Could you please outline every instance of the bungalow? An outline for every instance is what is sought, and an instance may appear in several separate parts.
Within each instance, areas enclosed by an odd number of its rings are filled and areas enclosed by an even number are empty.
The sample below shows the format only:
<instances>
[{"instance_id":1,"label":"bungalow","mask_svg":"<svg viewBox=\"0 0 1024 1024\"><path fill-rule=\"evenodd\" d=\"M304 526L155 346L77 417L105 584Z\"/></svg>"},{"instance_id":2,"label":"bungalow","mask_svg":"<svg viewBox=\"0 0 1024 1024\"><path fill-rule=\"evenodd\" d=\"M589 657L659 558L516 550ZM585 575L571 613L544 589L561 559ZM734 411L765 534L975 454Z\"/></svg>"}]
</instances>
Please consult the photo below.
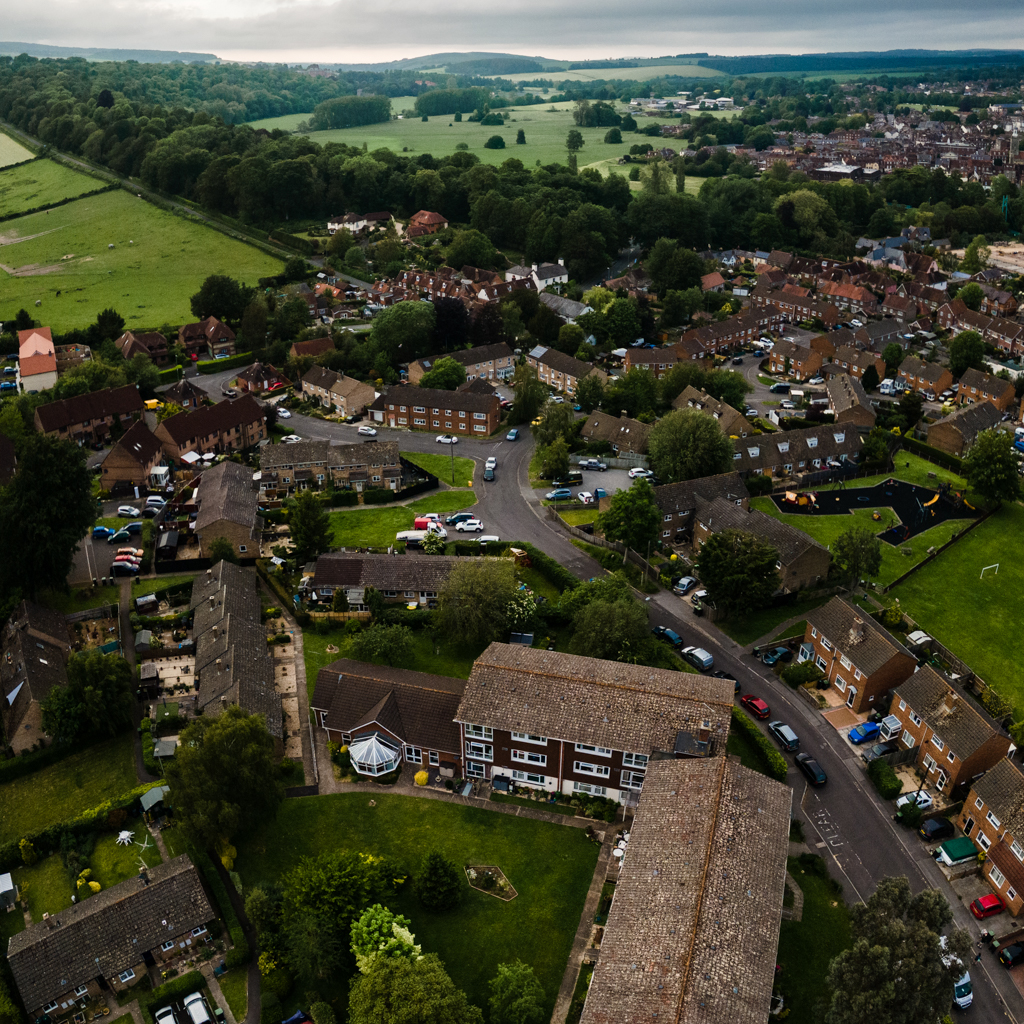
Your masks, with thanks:
<instances>
[{"instance_id":1,"label":"bungalow","mask_svg":"<svg viewBox=\"0 0 1024 1024\"><path fill-rule=\"evenodd\" d=\"M330 602L336 593L343 592L348 599L350 611L370 610L365 600L366 589L372 588L379 592L388 603L417 603L423 607L433 607L451 572L457 564L477 560L450 556L431 556L410 554L397 558L384 554L329 553L318 556L309 590L320 601Z\"/></svg>"},{"instance_id":2,"label":"bungalow","mask_svg":"<svg viewBox=\"0 0 1024 1024\"><path fill-rule=\"evenodd\" d=\"M951 387L953 378L949 370L936 363L924 361L914 356L907 356L899 367L898 376L908 390L920 392L927 399L930 395L932 400L942 392Z\"/></svg>"},{"instance_id":3,"label":"bungalow","mask_svg":"<svg viewBox=\"0 0 1024 1024\"><path fill-rule=\"evenodd\" d=\"M895 342L905 349L908 347L908 340L904 335L909 332L909 325L905 325L895 320L887 319L878 321L871 321L861 328L857 329L854 335L854 339L857 344L871 349L876 352L881 352L886 345Z\"/></svg>"},{"instance_id":4,"label":"bungalow","mask_svg":"<svg viewBox=\"0 0 1024 1024\"><path fill-rule=\"evenodd\" d=\"M966 405L981 401L992 402L999 410L1004 412L1016 403L1016 394L1013 382L970 367L961 378L956 400L961 405Z\"/></svg>"},{"instance_id":5,"label":"bungalow","mask_svg":"<svg viewBox=\"0 0 1024 1024\"><path fill-rule=\"evenodd\" d=\"M121 387L104 389L49 403L36 408L34 418L36 429L45 434L70 440L80 445L106 441L115 430L125 431L142 412L143 405L137 386L130 384Z\"/></svg>"},{"instance_id":6,"label":"bungalow","mask_svg":"<svg viewBox=\"0 0 1024 1024\"><path fill-rule=\"evenodd\" d=\"M380 395L366 410L370 421L392 427L468 435L488 435L499 429L501 408L496 395L482 395L474 393L415 387L393 387L388 393Z\"/></svg>"},{"instance_id":7,"label":"bungalow","mask_svg":"<svg viewBox=\"0 0 1024 1024\"><path fill-rule=\"evenodd\" d=\"M184 409L194 409L209 401L207 393L189 379L184 378L166 388L160 395L161 399L166 403L180 406Z\"/></svg>"},{"instance_id":8,"label":"bungalow","mask_svg":"<svg viewBox=\"0 0 1024 1024\"><path fill-rule=\"evenodd\" d=\"M870 430L875 424L876 414L860 381L856 378L847 374L840 374L827 380L826 387L829 403L828 412L832 414L837 425L848 425L861 430Z\"/></svg>"},{"instance_id":9,"label":"bungalow","mask_svg":"<svg viewBox=\"0 0 1024 1024\"><path fill-rule=\"evenodd\" d=\"M129 428L103 460L101 470L102 488L115 493L136 487L143 489L166 482L166 470L160 474L155 474L155 470L164 465L163 445L143 420L138 420Z\"/></svg>"},{"instance_id":10,"label":"bungalow","mask_svg":"<svg viewBox=\"0 0 1024 1024\"><path fill-rule=\"evenodd\" d=\"M364 231L371 231L388 225L394 218L390 212L384 211L380 212L374 212L363 215L352 213L334 217L328 220L327 228L330 235L334 235L338 229L345 228L353 234L358 234Z\"/></svg>"},{"instance_id":11,"label":"bungalow","mask_svg":"<svg viewBox=\"0 0 1024 1024\"><path fill-rule=\"evenodd\" d=\"M243 392L258 393L281 390L291 385L291 381L270 364L263 364L258 361L249 367L240 371L237 376L237 385L239 390Z\"/></svg>"},{"instance_id":12,"label":"bungalow","mask_svg":"<svg viewBox=\"0 0 1024 1024\"><path fill-rule=\"evenodd\" d=\"M932 424L927 430L927 443L933 447L957 456L965 454L973 445L977 437L981 432L995 428L1001 421L1002 415L994 403L987 401L981 401L971 405L963 405L950 415Z\"/></svg>"},{"instance_id":13,"label":"bungalow","mask_svg":"<svg viewBox=\"0 0 1024 1024\"><path fill-rule=\"evenodd\" d=\"M540 294L539 298L541 303L549 308L566 323L575 324L577 318L583 314L593 312L593 308L586 304L546 291Z\"/></svg>"},{"instance_id":14,"label":"bungalow","mask_svg":"<svg viewBox=\"0 0 1024 1024\"><path fill-rule=\"evenodd\" d=\"M625 453L645 455L652 425L623 416L615 417L603 412L595 410L588 415L580 433L581 438L589 442L602 441L609 443L614 455Z\"/></svg>"},{"instance_id":15,"label":"bungalow","mask_svg":"<svg viewBox=\"0 0 1024 1024\"><path fill-rule=\"evenodd\" d=\"M676 397L672 404L674 409L690 408L716 419L724 434L735 437L746 437L754 428L747 419L730 405L709 395L704 391L689 385Z\"/></svg>"},{"instance_id":16,"label":"bungalow","mask_svg":"<svg viewBox=\"0 0 1024 1024\"><path fill-rule=\"evenodd\" d=\"M198 359L204 355L208 359L213 359L220 355L232 355L235 351L235 332L215 317L210 316L200 322L184 325L179 328L178 341L189 358Z\"/></svg>"},{"instance_id":17,"label":"bungalow","mask_svg":"<svg viewBox=\"0 0 1024 1024\"><path fill-rule=\"evenodd\" d=\"M607 374L590 363L579 360L556 349L538 345L527 354L527 363L537 370L540 380L554 390L570 395L575 393L577 382L591 373L595 374L602 380L607 380Z\"/></svg>"}]
</instances>

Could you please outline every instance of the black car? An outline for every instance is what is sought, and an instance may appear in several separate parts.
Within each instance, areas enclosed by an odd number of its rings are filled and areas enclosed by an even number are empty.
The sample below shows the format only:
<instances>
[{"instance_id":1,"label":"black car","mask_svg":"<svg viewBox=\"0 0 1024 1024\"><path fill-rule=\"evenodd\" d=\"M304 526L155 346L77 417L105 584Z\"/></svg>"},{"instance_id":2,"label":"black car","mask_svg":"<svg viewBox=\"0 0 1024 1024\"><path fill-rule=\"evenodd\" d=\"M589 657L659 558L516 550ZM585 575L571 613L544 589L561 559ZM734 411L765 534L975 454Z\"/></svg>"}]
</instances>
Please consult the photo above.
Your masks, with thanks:
<instances>
[{"instance_id":1,"label":"black car","mask_svg":"<svg viewBox=\"0 0 1024 1024\"><path fill-rule=\"evenodd\" d=\"M946 839L954 835L955 830L952 822L945 818L937 817L923 821L918 831L919 836L927 842L933 842Z\"/></svg>"},{"instance_id":2,"label":"black car","mask_svg":"<svg viewBox=\"0 0 1024 1024\"><path fill-rule=\"evenodd\" d=\"M1024 962L1024 944L1019 943L1015 943L1005 947L999 952L999 960L1005 967L1010 968L1014 967Z\"/></svg>"},{"instance_id":3,"label":"black car","mask_svg":"<svg viewBox=\"0 0 1024 1024\"><path fill-rule=\"evenodd\" d=\"M680 647L683 643L682 638L672 629L662 626L657 626L652 628L651 632L656 638L664 640L669 643L674 647Z\"/></svg>"},{"instance_id":4,"label":"black car","mask_svg":"<svg viewBox=\"0 0 1024 1024\"><path fill-rule=\"evenodd\" d=\"M898 745L892 741L877 743L861 751L861 756L864 761L869 763L879 758L896 750Z\"/></svg>"},{"instance_id":5,"label":"black car","mask_svg":"<svg viewBox=\"0 0 1024 1024\"><path fill-rule=\"evenodd\" d=\"M818 763L810 754L804 753L796 754L795 761L799 769L804 773L811 785L816 786L824 785L827 781L827 775Z\"/></svg>"}]
</instances>

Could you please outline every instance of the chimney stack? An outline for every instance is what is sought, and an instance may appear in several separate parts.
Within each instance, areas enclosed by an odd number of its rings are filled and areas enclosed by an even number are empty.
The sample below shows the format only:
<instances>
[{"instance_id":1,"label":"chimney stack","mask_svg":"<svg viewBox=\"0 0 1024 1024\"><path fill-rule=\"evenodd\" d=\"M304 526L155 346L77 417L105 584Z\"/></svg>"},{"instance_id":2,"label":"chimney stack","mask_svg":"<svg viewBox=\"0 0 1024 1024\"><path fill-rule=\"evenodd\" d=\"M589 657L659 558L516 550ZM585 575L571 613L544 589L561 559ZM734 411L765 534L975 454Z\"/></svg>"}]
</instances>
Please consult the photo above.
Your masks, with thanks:
<instances>
[{"instance_id":1,"label":"chimney stack","mask_svg":"<svg viewBox=\"0 0 1024 1024\"><path fill-rule=\"evenodd\" d=\"M210 595L209 602L210 600L210 608L212 611L215 607L215 597L214 595Z\"/></svg>"}]
</instances>

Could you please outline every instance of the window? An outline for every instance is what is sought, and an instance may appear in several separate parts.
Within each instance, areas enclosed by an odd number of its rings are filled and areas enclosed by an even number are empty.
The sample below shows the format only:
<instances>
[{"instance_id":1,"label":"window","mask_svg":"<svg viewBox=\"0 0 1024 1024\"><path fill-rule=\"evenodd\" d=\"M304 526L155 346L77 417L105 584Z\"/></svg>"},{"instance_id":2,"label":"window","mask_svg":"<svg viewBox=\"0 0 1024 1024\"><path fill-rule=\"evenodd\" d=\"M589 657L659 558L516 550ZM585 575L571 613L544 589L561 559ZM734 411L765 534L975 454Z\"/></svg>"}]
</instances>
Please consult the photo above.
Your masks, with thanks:
<instances>
[{"instance_id":1,"label":"window","mask_svg":"<svg viewBox=\"0 0 1024 1024\"><path fill-rule=\"evenodd\" d=\"M987 851L991 845L991 841L983 831L979 831L977 838L979 844L983 850Z\"/></svg>"},{"instance_id":2,"label":"window","mask_svg":"<svg viewBox=\"0 0 1024 1024\"><path fill-rule=\"evenodd\" d=\"M944 742L937 737L932 735L931 742L936 748L940 752L944 750Z\"/></svg>"},{"instance_id":3,"label":"window","mask_svg":"<svg viewBox=\"0 0 1024 1024\"><path fill-rule=\"evenodd\" d=\"M983 801L979 796L975 801L975 807L980 810L983 806Z\"/></svg>"},{"instance_id":4,"label":"window","mask_svg":"<svg viewBox=\"0 0 1024 1024\"><path fill-rule=\"evenodd\" d=\"M129 968L129 969L119 973L119 980L124 983L134 979L135 975L134 970Z\"/></svg>"},{"instance_id":5,"label":"window","mask_svg":"<svg viewBox=\"0 0 1024 1024\"><path fill-rule=\"evenodd\" d=\"M811 630L812 638L816 638L818 637L818 633L816 629L813 626Z\"/></svg>"},{"instance_id":6,"label":"window","mask_svg":"<svg viewBox=\"0 0 1024 1024\"><path fill-rule=\"evenodd\" d=\"M511 755L513 761L525 762L542 766L546 766L546 755L530 751L524 751L513 749Z\"/></svg>"},{"instance_id":7,"label":"window","mask_svg":"<svg viewBox=\"0 0 1024 1024\"><path fill-rule=\"evenodd\" d=\"M451 416L452 414L452 410L450 409L446 409L445 411L445 415L447 416Z\"/></svg>"},{"instance_id":8,"label":"window","mask_svg":"<svg viewBox=\"0 0 1024 1024\"><path fill-rule=\"evenodd\" d=\"M989 872L989 877L991 882L997 889L1001 888L1005 882L1005 877L999 869L994 865L992 865Z\"/></svg>"},{"instance_id":9,"label":"window","mask_svg":"<svg viewBox=\"0 0 1024 1024\"><path fill-rule=\"evenodd\" d=\"M664 522L669 522L673 519L672 514L666 514L663 519Z\"/></svg>"},{"instance_id":10,"label":"window","mask_svg":"<svg viewBox=\"0 0 1024 1024\"><path fill-rule=\"evenodd\" d=\"M993 814L990 810L986 815L986 820L996 828L998 829L1001 823L999 819L993 815Z\"/></svg>"},{"instance_id":11,"label":"window","mask_svg":"<svg viewBox=\"0 0 1024 1024\"><path fill-rule=\"evenodd\" d=\"M428 424L425 418L414 418L414 425L422 425L424 426Z\"/></svg>"},{"instance_id":12,"label":"window","mask_svg":"<svg viewBox=\"0 0 1024 1024\"><path fill-rule=\"evenodd\" d=\"M590 794L591 795L604 797L608 791L605 787L587 783L575 781L573 787L574 792Z\"/></svg>"},{"instance_id":13,"label":"window","mask_svg":"<svg viewBox=\"0 0 1024 1024\"><path fill-rule=\"evenodd\" d=\"M493 761L493 745L474 742L469 742L466 746L466 750L467 756L472 756L479 757L487 761Z\"/></svg>"},{"instance_id":14,"label":"window","mask_svg":"<svg viewBox=\"0 0 1024 1024\"><path fill-rule=\"evenodd\" d=\"M1014 840L1011 845L1011 850L1018 860L1024 861L1024 848L1019 841Z\"/></svg>"},{"instance_id":15,"label":"window","mask_svg":"<svg viewBox=\"0 0 1024 1024\"><path fill-rule=\"evenodd\" d=\"M435 419L432 423L432 426L436 428L440 426L440 421Z\"/></svg>"},{"instance_id":16,"label":"window","mask_svg":"<svg viewBox=\"0 0 1024 1024\"><path fill-rule=\"evenodd\" d=\"M821 641L823 648L827 651L832 651L832 645L827 639L822 636Z\"/></svg>"},{"instance_id":17,"label":"window","mask_svg":"<svg viewBox=\"0 0 1024 1024\"><path fill-rule=\"evenodd\" d=\"M486 420L486 414L476 412L473 414L473 418L479 420Z\"/></svg>"},{"instance_id":18,"label":"window","mask_svg":"<svg viewBox=\"0 0 1024 1024\"><path fill-rule=\"evenodd\" d=\"M464 726L466 736L479 739L493 740L493 731L491 728L468 724Z\"/></svg>"},{"instance_id":19,"label":"window","mask_svg":"<svg viewBox=\"0 0 1024 1024\"><path fill-rule=\"evenodd\" d=\"M171 941L165 942L161 945L161 951L167 952L175 948L176 943L172 939Z\"/></svg>"},{"instance_id":20,"label":"window","mask_svg":"<svg viewBox=\"0 0 1024 1024\"><path fill-rule=\"evenodd\" d=\"M643 773L626 771L622 771L620 778L620 788L627 789L638 790L642 788L645 777Z\"/></svg>"},{"instance_id":21,"label":"window","mask_svg":"<svg viewBox=\"0 0 1024 1024\"><path fill-rule=\"evenodd\" d=\"M910 720L914 726L919 726L922 724L922 720L916 713L911 710L909 716Z\"/></svg>"},{"instance_id":22,"label":"window","mask_svg":"<svg viewBox=\"0 0 1024 1024\"><path fill-rule=\"evenodd\" d=\"M432 766L439 766L439 753L431 751L428 755L429 764Z\"/></svg>"},{"instance_id":23,"label":"window","mask_svg":"<svg viewBox=\"0 0 1024 1024\"><path fill-rule=\"evenodd\" d=\"M610 768L606 766L576 761L574 765L574 772L594 775L606 778L610 776Z\"/></svg>"},{"instance_id":24,"label":"window","mask_svg":"<svg viewBox=\"0 0 1024 1024\"><path fill-rule=\"evenodd\" d=\"M486 432L486 426L476 424L473 428L475 432L479 432L483 433Z\"/></svg>"},{"instance_id":25,"label":"window","mask_svg":"<svg viewBox=\"0 0 1024 1024\"><path fill-rule=\"evenodd\" d=\"M1007 901L1011 903L1016 900L1017 895L1013 887L1008 888L1006 893Z\"/></svg>"},{"instance_id":26,"label":"window","mask_svg":"<svg viewBox=\"0 0 1024 1024\"><path fill-rule=\"evenodd\" d=\"M835 684L841 692L845 692L847 684L843 678L837 674L834 679Z\"/></svg>"},{"instance_id":27,"label":"window","mask_svg":"<svg viewBox=\"0 0 1024 1024\"><path fill-rule=\"evenodd\" d=\"M840 655L840 661L842 668L847 670L851 668L851 663L849 659L844 655Z\"/></svg>"},{"instance_id":28,"label":"window","mask_svg":"<svg viewBox=\"0 0 1024 1024\"><path fill-rule=\"evenodd\" d=\"M667 538L671 537L672 530L666 530L664 531L663 532L663 538Z\"/></svg>"},{"instance_id":29,"label":"window","mask_svg":"<svg viewBox=\"0 0 1024 1024\"><path fill-rule=\"evenodd\" d=\"M445 424L445 428L447 429L451 429L452 425L451 421L446 421Z\"/></svg>"},{"instance_id":30,"label":"window","mask_svg":"<svg viewBox=\"0 0 1024 1024\"><path fill-rule=\"evenodd\" d=\"M406 745L405 750L405 759L411 763L422 764L422 752L421 748Z\"/></svg>"},{"instance_id":31,"label":"window","mask_svg":"<svg viewBox=\"0 0 1024 1024\"><path fill-rule=\"evenodd\" d=\"M466 768L467 777L472 778L485 778L485 765L470 761L467 761Z\"/></svg>"},{"instance_id":32,"label":"window","mask_svg":"<svg viewBox=\"0 0 1024 1024\"><path fill-rule=\"evenodd\" d=\"M418 407L414 406L413 409L414 413L424 413L426 412L425 407Z\"/></svg>"},{"instance_id":33,"label":"window","mask_svg":"<svg viewBox=\"0 0 1024 1024\"><path fill-rule=\"evenodd\" d=\"M576 752L592 753L598 756L609 757L613 754L611 749L585 744L576 743L575 748Z\"/></svg>"},{"instance_id":34,"label":"window","mask_svg":"<svg viewBox=\"0 0 1024 1024\"><path fill-rule=\"evenodd\" d=\"M905 701L901 699L899 703L899 709L901 710L905 710L906 708L906 703Z\"/></svg>"},{"instance_id":35,"label":"window","mask_svg":"<svg viewBox=\"0 0 1024 1024\"><path fill-rule=\"evenodd\" d=\"M88 992L88 985L82 985L74 989L74 995L80 997L86 995Z\"/></svg>"},{"instance_id":36,"label":"window","mask_svg":"<svg viewBox=\"0 0 1024 1024\"><path fill-rule=\"evenodd\" d=\"M622 760L624 766L638 769L645 770L648 762L648 756L640 753L624 753Z\"/></svg>"},{"instance_id":37,"label":"window","mask_svg":"<svg viewBox=\"0 0 1024 1024\"><path fill-rule=\"evenodd\" d=\"M43 1007L43 1012L48 1013L53 1011L57 1009L59 1005L57 1001L53 1001Z\"/></svg>"},{"instance_id":38,"label":"window","mask_svg":"<svg viewBox=\"0 0 1024 1024\"><path fill-rule=\"evenodd\" d=\"M901 738L903 743L908 747L913 747L915 742L915 738L909 731L905 730L903 733Z\"/></svg>"},{"instance_id":39,"label":"window","mask_svg":"<svg viewBox=\"0 0 1024 1024\"><path fill-rule=\"evenodd\" d=\"M547 745L548 741L546 737L537 735L517 732L512 732L511 737L515 740L532 743L540 745Z\"/></svg>"}]
</instances>

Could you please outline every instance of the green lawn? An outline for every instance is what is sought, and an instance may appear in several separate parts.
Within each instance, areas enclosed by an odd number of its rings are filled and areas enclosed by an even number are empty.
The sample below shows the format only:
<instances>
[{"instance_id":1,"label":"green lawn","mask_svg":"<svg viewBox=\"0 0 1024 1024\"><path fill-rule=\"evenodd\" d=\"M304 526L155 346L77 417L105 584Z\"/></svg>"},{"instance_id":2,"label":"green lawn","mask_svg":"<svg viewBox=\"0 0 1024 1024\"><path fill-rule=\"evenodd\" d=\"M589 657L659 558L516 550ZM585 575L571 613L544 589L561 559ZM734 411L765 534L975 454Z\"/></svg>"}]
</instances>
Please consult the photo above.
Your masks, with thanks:
<instances>
[{"instance_id":1,"label":"green lawn","mask_svg":"<svg viewBox=\"0 0 1024 1024\"><path fill-rule=\"evenodd\" d=\"M134 587L133 598L136 598L151 594L159 596L168 590L185 583L191 584L196 574L182 574L184 575L162 576L153 580L143 580Z\"/></svg>"},{"instance_id":2,"label":"green lawn","mask_svg":"<svg viewBox=\"0 0 1024 1024\"><path fill-rule=\"evenodd\" d=\"M54 914L71 906L74 893L69 875L62 862L60 856L55 854L42 859L32 866L15 868L12 872L13 879L21 891L22 899L26 901L34 923L40 921L44 913Z\"/></svg>"},{"instance_id":3,"label":"green lawn","mask_svg":"<svg viewBox=\"0 0 1024 1024\"><path fill-rule=\"evenodd\" d=\"M0 168L32 159L34 154L6 134L0 133Z\"/></svg>"},{"instance_id":4,"label":"green lawn","mask_svg":"<svg viewBox=\"0 0 1024 1024\"><path fill-rule=\"evenodd\" d=\"M34 315L59 332L91 322L102 308L115 307L130 327L155 327L164 323L183 323L193 318L188 301L209 274L226 274L254 286L258 278L280 273L281 261L208 227L175 216L125 192L118 191L78 200L48 213L44 211L5 222L0 229L0 293L3 297L0 319L10 318L21 307L30 308L41 302Z\"/></svg>"},{"instance_id":5,"label":"green lawn","mask_svg":"<svg viewBox=\"0 0 1024 1024\"><path fill-rule=\"evenodd\" d=\"M815 1024L820 1019L815 1012L816 1004L826 996L826 979L829 964L836 955L852 943L848 911L841 895L837 894L828 880L802 870L797 858L789 858L788 864L790 873L804 892L802 921L782 921L778 953L778 961L783 968L780 981L786 1009L791 1011L787 1020L793 1024Z\"/></svg>"},{"instance_id":6,"label":"green lawn","mask_svg":"<svg viewBox=\"0 0 1024 1024\"><path fill-rule=\"evenodd\" d=\"M719 628L739 644L746 645L751 644L761 637L776 630L782 623L795 616L803 615L827 602L830 598L825 597L816 600L771 606L757 611L743 618L728 619L715 623ZM787 635L793 635L795 629L786 631Z\"/></svg>"},{"instance_id":7,"label":"green lawn","mask_svg":"<svg viewBox=\"0 0 1024 1024\"><path fill-rule=\"evenodd\" d=\"M476 462L469 457L454 457L454 475L450 453L440 453L400 452L401 456L415 465L438 477L441 481L455 487L471 486Z\"/></svg>"},{"instance_id":8,"label":"green lawn","mask_svg":"<svg viewBox=\"0 0 1024 1024\"><path fill-rule=\"evenodd\" d=\"M0 844L23 837L51 823L73 817L106 801L125 793L138 785L132 750L132 735L127 733L77 753L38 771L0 785Z\"/></svg>"},{"instance_id":9,"label":"green lawn","mask_svg":"<svg viewBox=\"0 0 1024 1024\"><path fill-rule=\"evenodd\" d=\"M847 487L870 487L894 477L916 485L936 489L939 482L949 482L958 488L966 487L966 480L955 472L932 463L912 452L902 451L895 456L893 472L860 478L848 482ZM814 489L820 492L837 489L843 485L839 483L823 485Z\"/></svg>"},{"instance_id":10,"label":"green lawn","mask_svg":"<svg viewBox=\"0 0 1024 1024\"><path fill-rule=\"evenodd\" d=\"M243 967L229 971L219 979L221 989L231 1009L236 1021L244 1021L247 1008L247 970Z\"/></svg>"},{"instance_id":11,"label":"green lawn","mask_svg":"<svg viewBox=\"0 0 1024 1024\"><path fill-rule=\"evenodd\" d=\"M1024 665L1016 648L1016 637L1024 616L1024 508L1020 505L1007 505L890 593L899 599L905 611L923 628L962 659L987 682L1014 703L1017 719L1024 715ZM992 569L980 578L982 568L999 562L998 575Z\"/></svg>"},{"instance_id":12,"label":"green lawn","mask_svg":"<svg viewBox=\"0 0 1024 1024\"><path fill-rule=\"evenodd\" d=\"M0 172L0 217L37 208L66 199L73 198L106 186L106 182L47 159L40 159ZM0 164L14 161L4 161L4 144L8 137L0 135ZM21 150L25 155L18 159L26 159L31 155L25 150Z\"/></svg>"},{"instance_id":13,"label":"green lawn","mask_svg":"<svg viewBox=\"0 0 1024 1024\"><path fill-rule=\"evenodd\" d=\"M14 935L24 930L25 926L23 913L17 909L10 912L0 913L0 950L7 952L9 939Z\"/></svg>"},{"instance_id":14,"label":"green lawn","mask_svg":"<svg viewBox=\"0 0 1024 1024\"><path fill-rule=\"evenodd\" d=\"M471 508L476 500L472 490L441 491L404 506L374 506L336 510L330 513L333 535L333 546L338 547L377 547L384 548L395 543L395 537L398 532L412 529L416 516L427 512L448 513ZM449 541L458 536L453 528L449 528Z\"/></svg>"},{"instance_id":15,"label":"green lawn","mask_svg":"<svg viewBox=\"0 0 1024 1024\"><path fill-rule=\"evenodd\" d=\"M119 601L120 587L116 585L99 586L94 589L90 587L73 589L68 593L49 590L42 591L39 596L39 603L65 615L75 611L95 608L110 604L117 605Z\"/></svg>"},{"instance_id":16,"label":"green lawn","mask_svg":"<svg viewBox=\"0 0 1024 1024\"><path fill-rule=\"evenodd\" d=\"M240 844L236 864L245 885L281 879L302 857L333 849L352 849L392 857L414 874L424 853L437 848L460 865L468 863L499 865L519 894L508 904L466 886L464 901L456 911L438 915L426 911L413 894L409 883L387 904L411 919L411 927L424 952L437 952L457 986L464 989L473 1003L486 1007L489 982L499 963L519 958L533 967L546 995L546 1016L553 1006L599 852L580 829L503 815L487 810L389 794L380 787L367 785L353 793L286 800L281 806L276 822L251 842ZM338 978L339 994L345 979Z\"/></svg>"},{"instance_id":17,"label":"green lawn","mask_svg":"<svg viewBox=\"0 0 1024 1024\"><path fill-rule=\"evenodd\" d=\"M583 525L593 523L597 516L598 510L595 504L578 509L570 509L559 512L560 517L569 525L577 527Z\"/></svg>"},{"instance_id":18,"label":"green lawn","mask_svg":"<svg viewBox=\"0 0 1024 1024\"><path fill-rule=\"evenodd\" d=\"M140 857L150 868L162 863L162 858L154 840L140 817L126 820L120 829L133 832L135 841L129 846L117 845L115 833L106 833L98 839L90 859L93 879L105 889L138 874ZM148 841L148 847L144 848L140 844Z\"/></svg>"}]
</instances>

